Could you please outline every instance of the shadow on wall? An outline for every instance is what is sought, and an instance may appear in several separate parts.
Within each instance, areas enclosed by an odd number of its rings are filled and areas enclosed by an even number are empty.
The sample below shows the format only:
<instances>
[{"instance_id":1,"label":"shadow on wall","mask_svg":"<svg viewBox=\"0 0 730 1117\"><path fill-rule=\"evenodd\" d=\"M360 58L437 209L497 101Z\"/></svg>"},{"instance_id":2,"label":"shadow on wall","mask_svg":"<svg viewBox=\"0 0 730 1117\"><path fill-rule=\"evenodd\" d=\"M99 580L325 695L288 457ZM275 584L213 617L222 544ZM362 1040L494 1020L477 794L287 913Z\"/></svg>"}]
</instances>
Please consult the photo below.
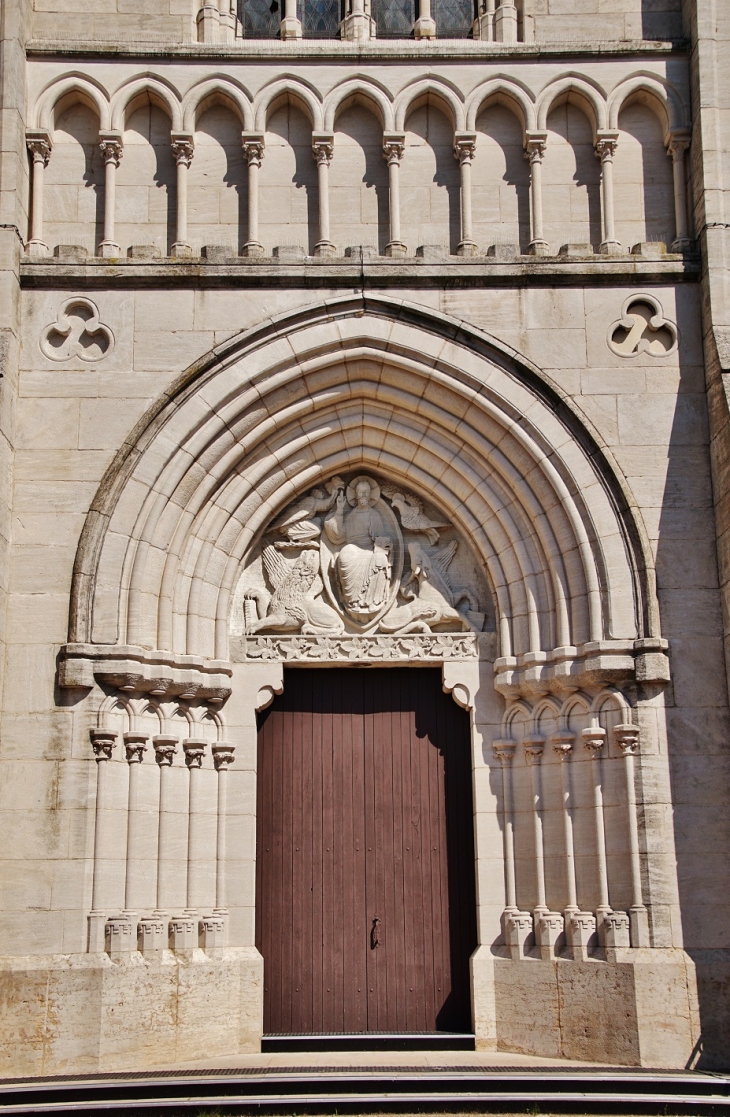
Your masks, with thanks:
<instances>
[{"instance_id":1,"label":"shadow on wall","mask_svg":"<svg viewBox=\"0 0 730 1117\"><path fill-rule=\"evenodd\" d=\"M381 124L370 110L356 104L341 114L336 123L334 154L330 171L330 205L332 238L342 251L346 246L360 244L374 247L382 254L389 239L389 215L388 170L383 155Z\"/></svg>"},{"instance_id":2,"label":"shadow on wall","mask_svg":"<svg viewBox=\"0 0 730 1117\"><path fill-rule=\"evenodd\" d=\"M708 428L697 290L677 288L677 323L680 331L679 372L660 359L645 371L652 398L632 404L636 418L627 418L632 401L626 399L627 421L641 426L641 442L655 458L656 498L657 519L652 525L649 508L644 509L648 531L656 537L657 583L663 636L669 640L672 681L666 692L668 752L683 943L697 968L701 1037L690 1063L691 1067L727 1070L730 1066L730 923L726 882L730 863L730 821L727 809L727 789L730 778L730 723L722 634L722 609L718 585L714 517L708 449ZM660 444L662 411L671 425L668 458ZM647 413L647 406L659 410L654 423Z\"/></svg>"},{"instance_id":3,"label":"shadow on wall","mask_svg":"<svg viewBox=\"0 0 730 1117\"><path fill-rule=\"evenodd\" d=\"M641 4L642 24L642 39L647 40L677 40L683 38L683 25L681 7L681 0L642 0Z\"/></svg>"},{"instance_id":4,"label":"shadow on wall","mask_svg":"<svg viewBox=\"0 0 730 1117\"><path fill-rule=\"evenodd\" d=\"M411 112L406 125L406 143L401 172L401 218L403 238L412 254L420 245L444 245L451 253L455 253L460 237L460 169L453 152L454 138L453 125L442 111L434 105L426 105Z\"/></svg>"}]
</instances>

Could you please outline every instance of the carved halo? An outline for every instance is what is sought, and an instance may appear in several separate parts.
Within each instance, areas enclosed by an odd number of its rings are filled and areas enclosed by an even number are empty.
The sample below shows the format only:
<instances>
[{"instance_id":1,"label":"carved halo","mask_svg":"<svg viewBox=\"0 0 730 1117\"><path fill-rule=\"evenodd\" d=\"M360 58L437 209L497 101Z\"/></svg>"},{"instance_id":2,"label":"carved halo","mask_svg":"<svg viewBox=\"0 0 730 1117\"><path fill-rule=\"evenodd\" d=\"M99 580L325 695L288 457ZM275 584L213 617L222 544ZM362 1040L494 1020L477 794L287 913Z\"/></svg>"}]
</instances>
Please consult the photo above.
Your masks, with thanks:
<instances>
[{"instance_id":1,"label":"carved halo","mask_svg":"<svg viewBox=\"0 0 730 1117\"><path fill-rule=\"evenodd\" d=\"M346 496L349 503L353 507L356 503L356 491L358 486L362 481L369 485L371 494L370 499L370 507L375 507L380 498L380 487L373 477L366 475L358 475L347 485L346 492Z\"/></svg>"}]
</instances>

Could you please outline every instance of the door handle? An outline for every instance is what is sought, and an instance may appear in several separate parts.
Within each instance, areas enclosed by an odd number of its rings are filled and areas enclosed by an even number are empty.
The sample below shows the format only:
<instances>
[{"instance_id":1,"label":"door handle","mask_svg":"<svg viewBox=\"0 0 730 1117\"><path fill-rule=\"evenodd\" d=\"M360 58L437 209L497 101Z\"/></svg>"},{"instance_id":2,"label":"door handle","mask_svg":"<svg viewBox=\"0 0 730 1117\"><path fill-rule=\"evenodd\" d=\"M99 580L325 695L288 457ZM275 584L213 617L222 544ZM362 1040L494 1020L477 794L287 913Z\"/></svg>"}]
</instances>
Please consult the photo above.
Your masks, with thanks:
<instances>
[{"instance_id":1,"label":"door handle","mask_svg":"<svg viewBox=\"0 0 730 1117\"><path fill-rule=\"evenodd\" d=\"M380 921L378 917L375 917L372 922L372 925L370 933L370 945L371 949L376 949L380 943L380 934L379 929Z\"/></svg>"}]
</instances>

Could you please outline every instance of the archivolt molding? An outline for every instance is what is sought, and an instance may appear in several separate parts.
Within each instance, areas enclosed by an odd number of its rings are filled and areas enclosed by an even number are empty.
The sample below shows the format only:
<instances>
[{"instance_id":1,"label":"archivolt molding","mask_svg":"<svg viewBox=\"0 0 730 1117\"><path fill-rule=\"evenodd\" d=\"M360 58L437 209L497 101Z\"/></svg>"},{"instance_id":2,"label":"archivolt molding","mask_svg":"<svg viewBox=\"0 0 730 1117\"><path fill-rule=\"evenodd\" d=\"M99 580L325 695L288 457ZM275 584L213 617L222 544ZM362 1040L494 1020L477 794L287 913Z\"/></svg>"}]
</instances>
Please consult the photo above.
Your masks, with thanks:
<instances>
[{"instance_id":1,"label":"archivolt molding","mask_svg":"<svg viewBox=\"0 0 730 1117\"><path fill-rule=\"evenodd\" d=\"M264 86L254 97L241 83L223 74L214 74L194 83L183 96L160 74L145 72L128 79L112 93L91 75L71 72L54 79L41 91L30 113L33 128L52 132L56 118L73 98L87 105L98 115L100 131L123 132L129 113L146 100L159 105L171 119L171 131L192 133L203 110L216 100L229 105L239 118L245 130L265 131L267 120L279 105L290 100L305 112L314 130L332 130L340 106L357 96L367 100L380 119L385 132L403 130L408 114L420 103L432 101L448 114L456 130L474 130L479 112L493 100L505 105L517 115L526 131L545 130L547 118L555 104L567 99L575 102L590 117L594 131L617 130L620 110L628 101L640 99L658 115L667 135L689 130L687 110L676 87L659 75L641 71L623 77L607 96L586 76L572 72L549 83L539 94L508 74L488 78L465 97L452 82L433 76L416 78L398 92L361 75L346 78L325 95L299 76L285 74Z\"/></svg>"},{"instance_id":2,"label":"archivolt molding","mask_svg":"<svg viewBox=\"0 0 730 1117\"><path fill-rule=\"evenodd\" d=\"M687 111L676 89L669 83L652 74L642 73L624 78L610 94L608 100L608 129L618 130L620 112L627 103L637 100L651 108L660 120L666 134L678 131L688 131L691 126L688 117Z\"/></svg>"},{"instance_id":3,"label":"archivolt molding","mask_svg":"<svg viewBox=\"0 0 730 1117\"><path fill-rule=\"evenodd\" d=\"M498 630L497 687L505 694L588 685L633 677L639 660L651 652L658 661L643 676L666 672L644 532L610 459L570 404L539 372L503 345L444 316L379 297L347 297L282 318L234 339L188 370L137 426L105 476L87 520L75 565L69 639L74 644L162 648L172 655L228 661L232 598L246 556L267 525L299 494L340 471L370 469L424 496L472 543L494 596Z\"/></svg>"},{"instance_id":4,"label":"archivolt molding","mask_svg":"<svg viewBox=\"0 0 730 1117\"><path fill-rule=\"evenodd\" d=\"M525 131L534 131L537 126L536 108L531 93L521 84L505 76L488 80L477 87L468 98L466 109L466 129L473 132L476 128L476 123L481 112L491 103L498 103L508 108L516 115Z\"/></svg>"}]
</instances>

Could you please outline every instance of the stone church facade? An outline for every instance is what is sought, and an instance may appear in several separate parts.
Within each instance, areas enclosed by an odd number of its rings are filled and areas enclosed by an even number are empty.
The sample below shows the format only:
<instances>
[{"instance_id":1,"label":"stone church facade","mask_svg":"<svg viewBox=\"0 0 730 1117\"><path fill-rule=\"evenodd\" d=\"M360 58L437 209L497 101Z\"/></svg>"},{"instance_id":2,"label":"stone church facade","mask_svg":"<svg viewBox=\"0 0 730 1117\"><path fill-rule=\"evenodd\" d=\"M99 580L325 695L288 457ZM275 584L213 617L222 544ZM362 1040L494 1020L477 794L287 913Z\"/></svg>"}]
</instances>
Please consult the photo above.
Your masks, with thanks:
<instances>
[{"instance_id":1,"label":"stone church facade","mask_svg":"<svg viewBox=\"0 0 730 1117\"><path fill-rule=\"evenodd\" d=\"M226 0L8 0L2 7L0 150L0 477L0 830L0 1051L6 1076L148 1068L260 1049L273 958L262 945L265 898L284 886L266 867L262 819L276 805L278 773L257 782L265 720L305 671L324 694L337 672L432 671L468 730L467 847L475 938L466 955L468 1022L477 1048L633 1066L726 1066L730 1041L730 861L727 640L730 317L729 12L721 0L480 0L476 8L456 0L236 3ZM394 931L370 909L358 949L386 956ZM399 861L392 849L383 862L396 891ZM283 818L298 815L296 787Z\"/></svg>"}]
</instances>

